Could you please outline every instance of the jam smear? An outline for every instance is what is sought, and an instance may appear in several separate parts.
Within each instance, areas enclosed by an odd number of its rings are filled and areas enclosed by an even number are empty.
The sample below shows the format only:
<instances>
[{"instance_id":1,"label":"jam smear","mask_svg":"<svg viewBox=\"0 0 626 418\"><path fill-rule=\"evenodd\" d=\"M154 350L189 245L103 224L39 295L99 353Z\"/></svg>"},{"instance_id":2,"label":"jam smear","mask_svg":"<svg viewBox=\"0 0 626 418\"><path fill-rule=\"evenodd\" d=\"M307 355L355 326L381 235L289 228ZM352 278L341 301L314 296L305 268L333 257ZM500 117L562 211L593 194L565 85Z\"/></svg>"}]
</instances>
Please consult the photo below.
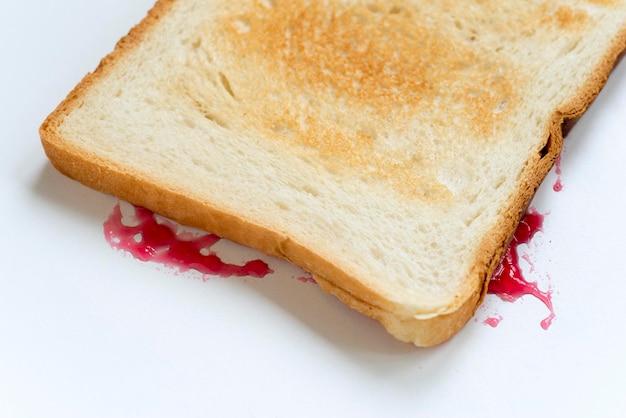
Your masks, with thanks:
<instances>
[{"instance_id":1,"label":"jam smear","mask_svg":"<svg viewBox=\"0 0 626 418\"><path fill-rule=\"evenodd\" d=\"M541 327L547 330L555 317L550 291L543 291L539 289L536 282L529 282L525 279L519 264L519 257L517 251L518 246L522 244L528 244L536 233L542 230L544 216L531 208L527 212L518 227L511 242L493 276L488 285L488 293L496 295L506 302L513 302L525 295L529 295L533 296L539 300L550 310L550 315L541 321Z\"/></svg>"},{"instance_id":2,"label":"jam smear","mask_svg":"<svg viewBox=\"0 0 626 418\"><path fill-rule=\"evenodd\" d=\"M257 278L261 278L273 272L263 260L251 260L240 266L223 262L211 248L222 238L212 234L196 234L189 232L181 231L172 223L165 221L158 221L153 213L145 208L134 206L134 216L130 217L131 226L124 224L119 202L103 225L106 240L114 248L128 252L136 258L143 261L153 261L167 266L177 268L181 273L193 269L205 275L215 275L223 277L235 277L249 276Z\"/></svg>"},{"instance_id":3,"label":"jam smear","mask_svg":"<svg viewBox=\"0 0 626 418\"><path fill-rule=\"evenodd\" d=\"M297 280L303 283L306 283L317 284L317 282L310 274L307 274L297 277Z\"/></svg>"}]
</instances>

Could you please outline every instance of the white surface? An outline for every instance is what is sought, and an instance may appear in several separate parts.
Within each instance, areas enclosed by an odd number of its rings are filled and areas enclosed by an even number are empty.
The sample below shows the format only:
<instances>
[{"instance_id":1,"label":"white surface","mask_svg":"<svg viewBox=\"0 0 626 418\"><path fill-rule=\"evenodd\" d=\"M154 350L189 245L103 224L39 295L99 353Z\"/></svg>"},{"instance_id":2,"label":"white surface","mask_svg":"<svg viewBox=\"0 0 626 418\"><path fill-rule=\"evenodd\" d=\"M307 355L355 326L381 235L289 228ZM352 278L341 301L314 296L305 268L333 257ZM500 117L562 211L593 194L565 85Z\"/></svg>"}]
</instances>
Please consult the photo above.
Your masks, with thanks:
<instances>
[{"instance_id":1,"label":"white surface","mask_svg":"<svg viewBox=\"0 0 626 418\"><path fill-rule=\"evenodd\" d=\"M587 416L619 416L626 411L626 364L624 239L626 128L626 62L617 69L601 96L569 135L562 163L564 191L553 192L555 173L551 173L532 205L547 215L544 229L527 248L535 267L527 277L553 289L556 320L547 332L538 325L548 312L538 301L527 297L511 305L491 296L464 330L446 344L426 351L394 341L378 324L355 313L313 285L295 281L296 269L276 261L269 262L279 273L268 279L196 279L193 274L178 275L158 266L142 263L109 248L101 227L117 200L90 190L58 174L48 163L40 146L37 128L48 113L151 6L152 0L26 1L0 4L0 40L2 47L0 106L0 174L2 237L0 248L0 417L180 417L220 416L246 417ZM481 322L494 314L504 318L495 329Z\"/></svg>"}]
</instances>

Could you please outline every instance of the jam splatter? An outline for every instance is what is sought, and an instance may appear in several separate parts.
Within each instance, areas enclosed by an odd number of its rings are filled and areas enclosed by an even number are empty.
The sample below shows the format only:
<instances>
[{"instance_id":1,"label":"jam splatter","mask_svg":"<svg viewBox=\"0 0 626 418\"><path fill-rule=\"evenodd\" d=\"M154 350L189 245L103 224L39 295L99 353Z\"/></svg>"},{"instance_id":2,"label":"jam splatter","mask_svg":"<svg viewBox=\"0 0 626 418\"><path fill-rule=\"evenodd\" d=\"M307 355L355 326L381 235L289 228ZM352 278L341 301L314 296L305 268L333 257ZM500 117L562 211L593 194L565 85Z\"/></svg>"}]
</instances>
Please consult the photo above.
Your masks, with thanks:
<instances>
[{"instance_id":1,"label":"jam splatter","mask_svg":"<svg viewBox=\"0 0 626 418\"><path fill-rule=\"evenodd\" d=\"M497 327L502 320L504 318L498 314L497 316L489 317L484 320L483 323L492 327L493 328Z\"/></svg>"},{"instance_id":2,"label":"jam splatter","mask_svg":"<svg viewBox=\"0 0 626 418\"><path fill-rule=\"evenodd\" d=\"M179 230L173 223L164 220L159 222L151 211L141 207L134 207L134 215L128 218L124 224L122 211L119 202L103 225L106 240L114 248L128 252L138 259L144 261L152 261L175 268L182 272L194 269L205 275L215 275L223 277L235 277L249 276L257 278L261 278L273 272L263 260L251 260L240 266L223 262L215 252L210 249L222 238L211 234L198 234Z\"/></svg>"},{"instance_id":3,"label":"jam splatter","mask_svg":"<svg viewBox=\"0 0 626 418\"><path fill-rule=\"evenodd\" d=\"M561 155L560 154L555 163L555 170L557 177L556 181L553 185L553 189L555 192L559 192L563 190L564 187L562 181L561 159Z\"/></svg>"},{"instance_id":4,"label":"jam splatter","mask_svg":"<svg viewBox=\"0 0 626 418\"><path fill-rule=\"evenodd\" d=\"M194 269L205 275L215 275L223 277L237 277L248 276L261 278L273 272L263 260L251 260L242 265L229 264L222 261L211 248L222 239L216 235L183 231L173 223L157 217L153 212L141 207L133 206L134 215L124 216L119 202L103 225L106 240L112 247L129 253L139 260L157 262L182 272ZM552 305L550 292L541 291L536 284L525 280L520 267L517 248L520 244L529 243L536 232L541 230L544 216L531 209L522 220L504 257L489 283L488 292L497 295L503 300L512 302L525 295L531 295L543 302L550 311L550 315L540 323L545 330L549 327L555 316ZM485 319L482 323L496 328L502 319L499 314ZM309 273L304 273L296 278L303 283L317 283Z\"/></svg>"},{"instance_id":5,"label":"jam splatter","mask_svg":"<svg viewBox=\"0 0 626 418\"><path fill-rule=\"evenodd\" d=\"M550 315L541 321L541 327L547 330L555 317L550 291L543 291L539 289L536 282L529 282L525 279L519 264L519 257L517 251L518 246L522 244L528 244L536 233L542 230L544 216L531 208L528 211L520 223L508 248L500 264L496 270L488 286L488 293L495 294L504 301L513 302L525 295L529 295L533 296L539 300L550 310Z\"/></svg>"},{"instance_id":6,"label":"jam splatter","mask_svg":"<svg viewBox=\"0 0 626 418\"><path fill-rule=\"evenodd\" d=\"M298 277L297 276L297 280L303 283L306 283L317 284L316 280L309 274L305 274Z\"/></svg>"}]
</instances>

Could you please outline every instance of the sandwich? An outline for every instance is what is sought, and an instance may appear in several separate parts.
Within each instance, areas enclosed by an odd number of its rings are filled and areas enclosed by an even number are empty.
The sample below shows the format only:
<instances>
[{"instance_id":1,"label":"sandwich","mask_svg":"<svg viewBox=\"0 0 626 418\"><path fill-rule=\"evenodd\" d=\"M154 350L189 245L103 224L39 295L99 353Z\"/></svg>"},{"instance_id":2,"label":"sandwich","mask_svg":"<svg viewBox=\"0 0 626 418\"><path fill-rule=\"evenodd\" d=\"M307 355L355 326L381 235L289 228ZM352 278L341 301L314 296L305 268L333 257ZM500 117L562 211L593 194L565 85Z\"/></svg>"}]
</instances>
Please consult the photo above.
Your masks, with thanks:
<instances>
[{"instance_id":1,"label":"sandwich","mask_svg":"<svg viewBox=\"0 0 626 418\"><path fill-rule=\"evenodd\" d=\"M161 0L69 94L40 127L41 142L49 159L59 171L81 183L190 226L196 227L289 261L311 273L322 289L382 324L395 338L421 346L439 345L457 333L473 315L486 293L487 285L531 199L561 151L564 123L580 117L602 88L626 44L626 0L493 1L485 0Z\"/></svg>"}]
</instances>

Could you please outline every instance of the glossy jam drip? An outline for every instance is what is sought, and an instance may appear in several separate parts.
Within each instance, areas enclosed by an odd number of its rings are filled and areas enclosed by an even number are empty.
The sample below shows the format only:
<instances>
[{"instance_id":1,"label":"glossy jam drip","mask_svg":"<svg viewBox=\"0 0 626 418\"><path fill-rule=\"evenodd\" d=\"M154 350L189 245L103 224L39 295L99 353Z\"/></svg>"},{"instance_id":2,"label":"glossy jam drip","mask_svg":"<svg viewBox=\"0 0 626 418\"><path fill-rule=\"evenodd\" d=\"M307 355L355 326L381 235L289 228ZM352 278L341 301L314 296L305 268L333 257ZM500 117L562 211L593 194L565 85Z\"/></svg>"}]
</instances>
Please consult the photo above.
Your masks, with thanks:
<instances>
[{"instance_id":1,"label":"glossy jam drip","mask_svg":"<svg viewBox=\"0 0 626 418\"><path fill-rule=\"evenodd\" d=\"M245 276L261 278L273 272L263 260L251 260L240 266L223 262L211 248L215 244L221 239L217 236L210 234L196 234L189 232L179 232L175 225L166 221L158 221L153 213L146 209L139 207L134 207L135 214L124 224L121 208L118 203L103 226L106 240L112 247L128 252L138 259L144 261L153 261L167 266L176 268L182 272L194 269L206 275L217 275L222 277Z\"/></svg>"},{"instance_id":2,"label":"glossy jam drip","mask_svg":"<svg viewBox=\"0 0 626 418\"><path fill-rule=\"evenodd\" d=\"M553 185L553 189L555 192L559 192L563 190L562 176L561 163L561 156L559 156L556 161L555 164L555 170L557 177L556 181Z\"/></svg>"},{"instance_id":3,"label":"glossy jam drip","mask_svg":"<svg viewBox=\"0 0 626 418\"><path fill-rule=\"evenodd\" d=\"M519 258L517 250L519 245L529 243L535 233L542 230L544 216L540 214L534 209L530 209L526 214L520 223L508 248L500 264L496 270L488 286L488 293L495 294L505 301L512 302L525 295L530 295L538 299L549 309L550 315L540 322L543 329L548 329L555 317L550 291L543 291L539 289L536 282L528 282L525 278L519 264Z\"/></svg>"}]
</instances>

